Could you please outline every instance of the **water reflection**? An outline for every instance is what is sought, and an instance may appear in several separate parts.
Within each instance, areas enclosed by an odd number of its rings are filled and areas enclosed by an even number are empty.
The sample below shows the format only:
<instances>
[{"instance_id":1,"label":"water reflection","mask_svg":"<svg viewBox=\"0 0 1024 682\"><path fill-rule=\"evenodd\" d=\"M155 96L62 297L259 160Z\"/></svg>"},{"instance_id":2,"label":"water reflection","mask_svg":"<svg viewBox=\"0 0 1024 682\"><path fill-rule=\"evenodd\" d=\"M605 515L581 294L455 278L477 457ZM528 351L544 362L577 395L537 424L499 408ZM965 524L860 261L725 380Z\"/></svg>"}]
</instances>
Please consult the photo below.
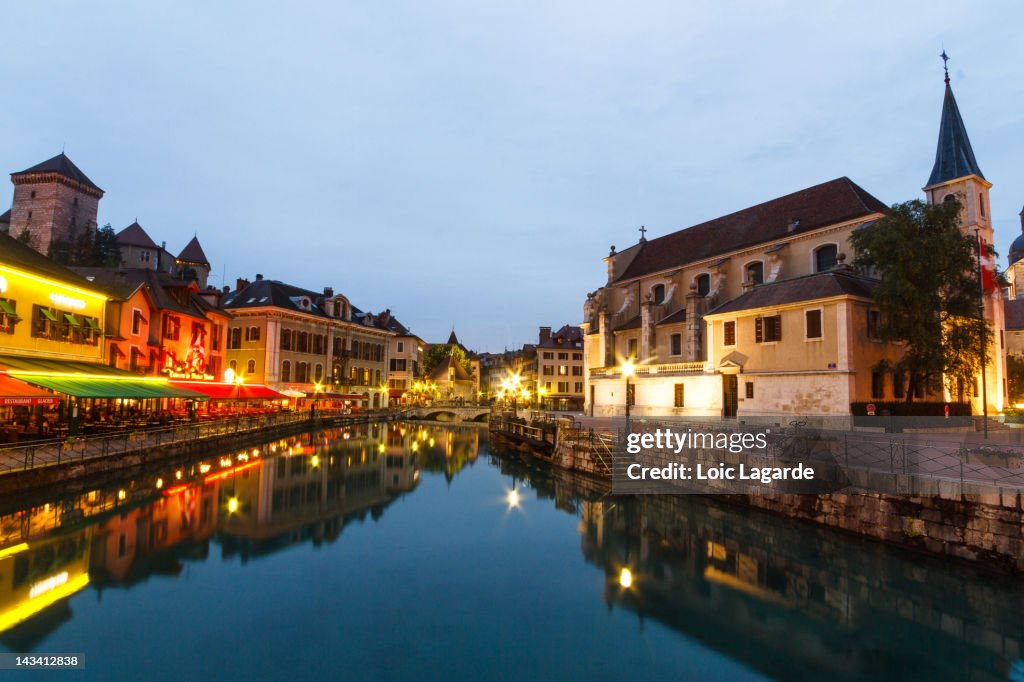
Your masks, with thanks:
<instances>
[{"instance_id":1,"label":"water reflection","mask_svg":"<svg viewBox=\"0 0 1024 682\"><path fill-rule=\"evenodd\" d=\"M699 642L706 650L780 679L1008 679L1019 673L1024 591L1021 580L978 572L967 566L907 553L799 523L693 496L611 497L605 483L552 470L514 456L487 455L486 433L474 427L394 424L325 431L266 443L241 451L176 464L81 494L0 511L0 644L12 651L32 651L72 618L72 595L130 589L158 576L176 577L217 552L233 569L300 545L313 548L338 542L351 524L380 518L405 494L424 504L406 511L404 534L391 535L409 549L396 562L433 580L441 579L415 562L439 561L438 547L464 534L456 559L470 570L485 572L497 562L516 568L519 557L537 548L495 540L502 527L459 520L485 516L470 500L481 499L500 511L503 527L568 521L553 543L544 539L545 560L567 566L581 554L589 566L578 568L579 584L597 580L596 591L576 592L539 571L529 574L533 591L546 595L545 610L533 612L539 634L530 642L531 623L515 624L531 656L565 667L567 652L543 643L541 622L560 623L559 614L581 612L568 594L635 621L641 630L654 622L674 642ZM374 603L391 617L379 621L353 607L351 615L356 623L377 622L382 640L403 637L404 603ZM434 485L445 499L418 489L423 475L450 481L473 468L481 454L489 465L472 473L478 487ZM443 581L433 583L439 609L459 609L457 621L473 618L478 602L462 603ZM109 612L92 614L96 633L117 627ZM446 526L429 516L431 504L456 510ZM592 615L575 630L595 633L611 625ZM629 664L636 647L600 654ZM140 593L129 608L143 608L148 597ZM489 642L467 642L467 647L485 651ZM443 576L465 584L469 574ZM535 525L529 541L545 533ZM182 579L176 590L193 589Z\"/></svg>"},{"instance_id":2,"label":"water reflection","mask_svg":"<svg viewBox=\"0 0 1024 682\"><path fill-rule=\"evenodd\" d=\"M450 478L477 458L480 430L394 424L382 424L323 431L270 442L256 447L166 467L139 478L71 497L0 513L0 641L14 651L31 651L34 645L71 616L67 598L91 585L96 590L130 587L155 575L178 575L188 561L207 559L214 539L226 558L239 557L243 562L297 543L336 542L348 522L379 518L395 499L414 490L420 481L421 464Z\"/></svg>"},{"instance_id":3,"label":"water reflection","mask_svg":"<svg viewBox=\"0 0 1024 682\"><path fill-rule=\"evenodd\" d=\"M850 680L1024 679L1021 651L1024 588L1020 578L984 573L970 566L904 551L696 496L642 496L616 499L590 481L504 459L497 462L508 475L529 481L541 496L568 510L579 507L581 548L587 561L603 569L606 579L605 599L609 609L627 609L641 621L653 620L779 679Z\"/></svg>"}]
</instances>

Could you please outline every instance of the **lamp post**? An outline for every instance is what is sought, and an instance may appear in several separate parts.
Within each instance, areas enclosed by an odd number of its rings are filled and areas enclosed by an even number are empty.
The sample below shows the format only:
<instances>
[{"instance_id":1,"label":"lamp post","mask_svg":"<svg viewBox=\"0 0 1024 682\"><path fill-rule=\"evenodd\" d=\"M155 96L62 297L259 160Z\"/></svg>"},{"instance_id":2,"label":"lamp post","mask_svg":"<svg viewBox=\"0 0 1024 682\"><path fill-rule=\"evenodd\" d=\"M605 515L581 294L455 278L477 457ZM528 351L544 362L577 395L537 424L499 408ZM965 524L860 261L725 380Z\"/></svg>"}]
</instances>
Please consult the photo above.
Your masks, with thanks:
<instances>
[{"instance_id":1,"label":"lamp post","mask_svg":"<svg viewBox=\"0 0 1024 682\"><path fill-rule=\"evenodd\" d=\"M631 402L630 397L630 377L634 375L635 369L632 359L627 359L621 366L621 372L625 380L625 407L626 429L627 433L631 432L630 415Z\"/></svg>"}]
</instances>

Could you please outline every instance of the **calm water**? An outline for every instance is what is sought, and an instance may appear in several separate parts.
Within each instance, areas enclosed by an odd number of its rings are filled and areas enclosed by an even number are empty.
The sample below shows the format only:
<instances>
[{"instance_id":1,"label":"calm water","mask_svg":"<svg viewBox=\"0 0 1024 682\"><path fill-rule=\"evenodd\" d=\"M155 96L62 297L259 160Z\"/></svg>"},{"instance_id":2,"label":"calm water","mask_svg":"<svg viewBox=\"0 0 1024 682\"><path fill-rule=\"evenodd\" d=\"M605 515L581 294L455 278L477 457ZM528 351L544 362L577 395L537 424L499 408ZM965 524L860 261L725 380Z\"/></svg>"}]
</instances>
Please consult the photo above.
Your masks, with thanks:
<instances>
[{"instance_id":1,"label":"calm water","mask_svg":"<svg viewBox=\"0 0 1024 682\"><path fill-rule=\"evenodd\" d=\"M384 425L312 434L164 467L130 481L116 481L86 493L10 503L0 510L0 651L85 654L86 671L51 675L81 679L548 679L884 679L959 680L1024 679L1020 655L1024 583L695 497L610 498L599 485L489 452L485 432L472 427ZM633 583L623 588L623 567Z\"/></svg>"}]
</instances>

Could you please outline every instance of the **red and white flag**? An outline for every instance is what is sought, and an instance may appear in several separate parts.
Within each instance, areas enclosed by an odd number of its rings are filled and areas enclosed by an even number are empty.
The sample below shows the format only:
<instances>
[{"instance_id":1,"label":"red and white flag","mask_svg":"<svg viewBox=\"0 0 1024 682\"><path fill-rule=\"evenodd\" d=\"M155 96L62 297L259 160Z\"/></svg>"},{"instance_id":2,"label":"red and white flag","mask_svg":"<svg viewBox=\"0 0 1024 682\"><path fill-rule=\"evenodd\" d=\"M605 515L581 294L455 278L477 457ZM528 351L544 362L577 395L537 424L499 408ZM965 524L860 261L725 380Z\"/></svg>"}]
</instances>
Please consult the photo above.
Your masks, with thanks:
<instances>
[{"instance_id":1,"label":"red and white flag","mask_svg":"<svg viewBox=\"0 0 1024 682\"><path fill-rule=\"evenodd\" d=\"M978 235L979 245L979 264L981 271L981 279L983 291L987 294L994 292L997 288L995 266L987 244L981 234Z\"/></svg>"}]
</instances>

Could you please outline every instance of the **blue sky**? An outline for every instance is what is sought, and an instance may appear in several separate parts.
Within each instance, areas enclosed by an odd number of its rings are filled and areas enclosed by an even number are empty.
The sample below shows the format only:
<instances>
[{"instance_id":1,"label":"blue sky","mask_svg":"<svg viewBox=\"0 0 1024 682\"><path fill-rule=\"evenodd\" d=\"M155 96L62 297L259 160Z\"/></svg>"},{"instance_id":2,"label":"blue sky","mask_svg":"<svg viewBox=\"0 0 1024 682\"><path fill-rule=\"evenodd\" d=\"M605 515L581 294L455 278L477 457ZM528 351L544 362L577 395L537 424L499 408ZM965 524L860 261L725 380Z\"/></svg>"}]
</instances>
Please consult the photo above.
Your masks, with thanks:
<instances>
[{"instance_id":1,"label":"blue sky","mask_svg":"<svg viewBox=\"0 0 1024 682\"><path fill-rule=\"evenodd\" d=\"M1021 132L1024 128L1024 43L1018 38L1024 15L1021 3L725 2L468 2L435 0L428 3L109 3L43 2L6 5L0 36L0 73L7 97L0 111L0 168L17 171L65 150L104 191L99 220L120 229L136 218L175 253L197 232L221 282L260 274L318 290L329 284L372 312L387 308L428 341L444 340L453 325L467 346L494 351L536 339L537 326L579 322L586 293L604 284L607 247L634 244L642 223L653 237L845 174L887 203L918 197L932 165L942 99L941 48L947 48L956 96L982 170L994 185L991 199L1001 263L1020 226L1017 215L1024 201ZM12 187L5 187L0 202L8 206Z\"/></svg>"}]
</instances>

